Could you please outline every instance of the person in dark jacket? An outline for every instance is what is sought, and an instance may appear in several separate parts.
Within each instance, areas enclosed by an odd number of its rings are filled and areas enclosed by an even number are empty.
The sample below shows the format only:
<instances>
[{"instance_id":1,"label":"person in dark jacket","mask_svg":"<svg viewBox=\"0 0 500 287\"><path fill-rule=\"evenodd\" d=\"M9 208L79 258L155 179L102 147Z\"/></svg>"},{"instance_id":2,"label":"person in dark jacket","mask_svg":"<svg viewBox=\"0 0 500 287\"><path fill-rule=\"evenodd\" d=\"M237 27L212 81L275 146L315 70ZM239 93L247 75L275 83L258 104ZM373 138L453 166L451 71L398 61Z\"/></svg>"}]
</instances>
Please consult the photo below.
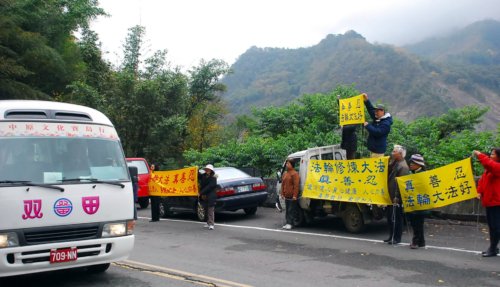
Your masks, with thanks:
<instances>
[{"instance_id":1,"label":"person in dark jacket","mask_svg":"<svg viewBox=\"0 0 500 287\"><path fill-rule=\"evenodd\" d=\"M482 204L486 209L486 214L490 238L490 245L488 249L482 253L482 257L491 257L495 256L499 253L498 244L500 240L500 148L493 148L489 157L478 151L474 151L474 154L478 159L484 168L484 172L479 181L477 189L478 191L478 196L481 200Z\"/></svg>"},{"instance_id":2,"label":"person in dark jacket","mask_svg":"<svg viewBox=\"0 0 500 287\"><path fill-rule=\"evenodd\" d=\"M160 196L155 196L149 195L151 203L151 218L150 222L158 222L160 218ZM157 164L152 164L150 168L151 169L151 173L154 173L155 171L159 171L159 165Z\"/></svg>"},{"instance_id":3,"label":"person in dark jacket","mask_svg":"<svg viewBox=\"0 0 500 287\"><path fill-rule=\"evenodd\" d=\"M372 119L372 123L365 122L364 125L368 132L367 148L371 153L371 157L379 157L383 156L386 151L387 147L387 137L390 132L393 121L391 115L388 113L386 113L386 109L384 105L380 104L374 107L368 98L367 94L363 94L364 102L369 114Z\"/></svg>"},{"instance_id":4,"label":"person in dark jacket","mask_svg":"<svg viewBox=\"0 0 500 287\"><path fill-rule=\"evenodd\" d=\"M405 148L399 145L395 145L391 155L391 159L388 170L388 189L393 206L387 208L387 218L390 230L390 234L388 239L383 241L390 244L400 244L403 230L403 210L401 198L396 178L402 176L409 174L409 168L405 160L406 151Z\"/></svg>"},{"instance_id":5,"label":"person in dark jacket","mask_svg":"<svg viewBox=\"0 0 500 287\"><path fill-rule=\"evenodd\" d=\"M200 198L205 210L205 216L207 220L207 224L205 226L210 230L214 230L214 218L216 199L216 193L217 179L216 179L213 165L208 164L202 169L206 172L201 176L200 191Z\"/></svg>"},{"instance_id":6,"label":"person in dark jacket","mask_svg":"<svg viewBox=\"0 0 500 287\"><path fill-rule=\"evenodd\" d=\"M421 211L417 211L409 212L408 215L409 220L412 227L413 233L412 241L410 245L410 249L416 249L420 247L425 247L424 228L424 222L425 216L429 214L429 211L425 210ZM411 173L415 174L416 173L422 172L426 170L425 162L423 156L419 154L413 154L410 159L409 168Z\"/></svg>"},{"instance_id":7,"label":"person in dark jacket","mask_svg":"<svg viewBox=\"0 0 500 287\"><path fill-rule=\"evenodd\" d=\"M349 160L355 159L355 155L357 150L357 137L356 133L357 127L359 125L344 125L342 128L342 133L341 148L346 150L346 159Z\"/></svg>"}]
</instances>

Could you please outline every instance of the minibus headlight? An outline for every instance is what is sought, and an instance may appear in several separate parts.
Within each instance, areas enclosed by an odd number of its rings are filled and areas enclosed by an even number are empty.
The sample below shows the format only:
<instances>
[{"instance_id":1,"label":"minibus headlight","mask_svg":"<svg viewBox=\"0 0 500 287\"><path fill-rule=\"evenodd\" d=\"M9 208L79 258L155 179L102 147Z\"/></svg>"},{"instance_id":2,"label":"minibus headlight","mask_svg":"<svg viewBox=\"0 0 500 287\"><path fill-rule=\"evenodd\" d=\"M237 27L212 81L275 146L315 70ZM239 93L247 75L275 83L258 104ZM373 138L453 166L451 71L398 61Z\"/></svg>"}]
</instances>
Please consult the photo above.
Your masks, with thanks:
<instances>
[{"instance_id":1,"label":"minibus headlight","mask_svg":"<svg viewBox=\"0 0 500 287\"><path fill-rule=\"evenodd\" d=\"M4 248L9 247L19 246L19 240L17 234L13 232L8 232L10 233L0 233L0 248Z\"/></svg>"},{"instance_id":2,"label":"minibus headlight","mask_svg":"<svg viewBox=\"0 0 500 287\"><path fill-rule=\"evenodd\" d=\"M113 237L122 236L126 235L126 229L127 231L126 224L124 223L108 223L103 226L102 237Z\"/></svg>"}]
</instances>

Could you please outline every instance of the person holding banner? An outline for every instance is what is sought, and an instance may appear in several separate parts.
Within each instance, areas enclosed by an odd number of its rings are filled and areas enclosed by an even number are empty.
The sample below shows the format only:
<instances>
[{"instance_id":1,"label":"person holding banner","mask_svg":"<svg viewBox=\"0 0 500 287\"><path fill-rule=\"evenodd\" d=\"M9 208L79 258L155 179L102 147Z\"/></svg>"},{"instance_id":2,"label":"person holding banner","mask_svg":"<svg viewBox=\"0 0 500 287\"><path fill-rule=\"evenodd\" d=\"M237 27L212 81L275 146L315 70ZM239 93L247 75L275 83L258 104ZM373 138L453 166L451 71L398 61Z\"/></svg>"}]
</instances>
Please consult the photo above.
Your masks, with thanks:
<instances>
[{"instance_id":1,"label":"person holding banner","mask_svg":"<svg viewBox=\"0 0 500 287\"><path fill-rule=\"evenodd\" d=\"M412 227L413 233L412 242L410 245L410 249L417 249L420 247L425 247L424 228L424 222L425 216L430 212L426 211L414 211L408 213L409 220ZM425 162L423 156L419 154L413 154L410 159L409 168L411 173L414 174L422 172L426 170Z\"/></svg>"},{"instance_id":2,"label":"person holding banner","mask_svg":"<svg viewBox=\"0 0 500 287\"><path fill-rule=\"evenodd\" d=\"M210 230L214 230L214 218L216 199L217 197L216 192L217 180L215 176L214 168L212 164L208 164L202 169L206 172L201 176L200 191L200 197L205 210L205 216L207 220L207 224L205 226Z\"/></svg>"},{"instance_id":3,"label":"person holding banner","mask_svg":"<svg viewBox=\"0 0 500 287\"><path fill-rule=\"evenodd\" d=\"M385 112L385 106L379 103L375 108L372 104L368 98L368 94L363 93L364 102L369 114L372 119L372 123L365 122L364 125L368 132L367 148L371 153L371 157L382 157L386 151L387 147L387 137L390 132L393 121L391 115Z\"/></svg>"},{"instance_id":4,"label":"person holding banner","mask_svg":"<svg viewBox=\"0 0 500 287\"><path fill-rule=\"evenodd\" d=\"M294 162L288 159L286 163L286 172L283 176L281 188L281 196L285 198L286 214L286 224L281 228L288 230L292 229L295 215L297 211L297 201L299 190L299 183L300 179L298 174L294 167Z\"/></svg>"},{"instance_id":5,"label":"person holding banner","mask_svg":"<svg viewBox=\"0 0 500 287\"><path fill-rule=\"evenodd\" d=\"M493 148L489 157L487 155L475 150L473 153L484 167L484 172L479 181L477 189L478 193L478 198L480 198L483 206L486 208L486 214L490 238L490 246L486 251L482 252L482 257L491 257L495 256L499 253L498 244L500 240L500 148Z\"/></svg>"},{"instance_id":6,"label":"person holding banner","mask_svg":"<svg viewBox=\"0 0 500 287\"><path fill-rule=\"evenodd\" d=\"M400 193L396 178L401 176L408 175L409 171L409 168L405 160L406 150L402 145L395 145L391 155L392 158L389 164L388 171L388 190L393 204L392 208L388 207L387 210L387 219L390 230L389 238L383 241L389 244L400 244L403 230L403 207Z\"/></svg>"},{"instance_id":7,"label":"person holding banner","mask_svg":"<svg viewBox=\"0 0 500 287\"><path fill-rule=\"evenodd\" d=\"M150 195L151 207L151 220L148 222L158 222L160 218L160 196L156 196ZM150 168L152 173L159 170L159 165L157 164L151 164Z\"/></svg>"}]
</instances>

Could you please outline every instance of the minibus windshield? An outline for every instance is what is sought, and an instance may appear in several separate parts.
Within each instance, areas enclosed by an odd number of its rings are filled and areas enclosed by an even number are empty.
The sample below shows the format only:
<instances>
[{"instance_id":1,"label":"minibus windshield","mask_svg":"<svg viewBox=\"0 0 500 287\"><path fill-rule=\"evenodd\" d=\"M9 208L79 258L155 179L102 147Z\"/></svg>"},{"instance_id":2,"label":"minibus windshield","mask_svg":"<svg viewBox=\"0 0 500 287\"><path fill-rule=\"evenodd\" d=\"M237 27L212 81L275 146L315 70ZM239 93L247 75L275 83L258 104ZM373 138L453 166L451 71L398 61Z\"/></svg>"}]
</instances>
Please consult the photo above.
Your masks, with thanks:
<instances>
[{"instance_id":1,"label":"minibus windshield","mask_svg":"<svg viewBox=\"0 0 500 287\"><path fill-rule=\"evenodd\" d=\"M87 183L94 181L124 181L129 180L127 168L119 141L110 139L89 137L41 137L27 136L13 137L0 137L0 182L14 181L18 182L23 181L42 184L66 184L78 182ZM92 179L87 181L83 179Z\"/></svg>"}]
</instances>

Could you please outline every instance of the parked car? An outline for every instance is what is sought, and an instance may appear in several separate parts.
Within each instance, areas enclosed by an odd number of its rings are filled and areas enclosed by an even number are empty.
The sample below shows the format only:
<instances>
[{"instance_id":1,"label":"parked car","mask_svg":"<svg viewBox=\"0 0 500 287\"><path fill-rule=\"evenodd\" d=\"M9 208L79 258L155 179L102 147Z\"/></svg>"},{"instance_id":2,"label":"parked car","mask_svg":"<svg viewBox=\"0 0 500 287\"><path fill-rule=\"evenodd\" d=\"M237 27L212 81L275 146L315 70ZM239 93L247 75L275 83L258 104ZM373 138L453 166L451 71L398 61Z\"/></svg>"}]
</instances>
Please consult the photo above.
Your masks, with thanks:
<instances>
[{"instance_id":1,"label":"parked car","mask_svg":"<svg viewBox=\"0 0 500 287\"><path fill-rule=\"evenodd\" d=\"M147 208L149 204L149 192L150 168L148 162L143 158L126 158L127 164L129 166L133 166L137 167L138 171L138 180L139 186L137 203L139 204L141 208Z\"/></svg>"},{"instance_id":2,"label":"parked car","mask_svg":"<svg viewBox=\"0 0 500 287\"><path fill-rule=\"evenodd\" d=\"M258 177L253 177L242 171L233 167L220 167L214 169L217 179L217 188L216 190L217 196L215 212L226 211L236 211L242 209L248 215L254 215L259 207L266 199L268 195L267 191L267 187L262 179ZM162 197L160 207L160 216L165 218L171 216L176 212L195 212L199 221L205 221L205 211L202 205L198 203L198 197L193 196L187 197Z\"/></svg>"}]
</instances>

